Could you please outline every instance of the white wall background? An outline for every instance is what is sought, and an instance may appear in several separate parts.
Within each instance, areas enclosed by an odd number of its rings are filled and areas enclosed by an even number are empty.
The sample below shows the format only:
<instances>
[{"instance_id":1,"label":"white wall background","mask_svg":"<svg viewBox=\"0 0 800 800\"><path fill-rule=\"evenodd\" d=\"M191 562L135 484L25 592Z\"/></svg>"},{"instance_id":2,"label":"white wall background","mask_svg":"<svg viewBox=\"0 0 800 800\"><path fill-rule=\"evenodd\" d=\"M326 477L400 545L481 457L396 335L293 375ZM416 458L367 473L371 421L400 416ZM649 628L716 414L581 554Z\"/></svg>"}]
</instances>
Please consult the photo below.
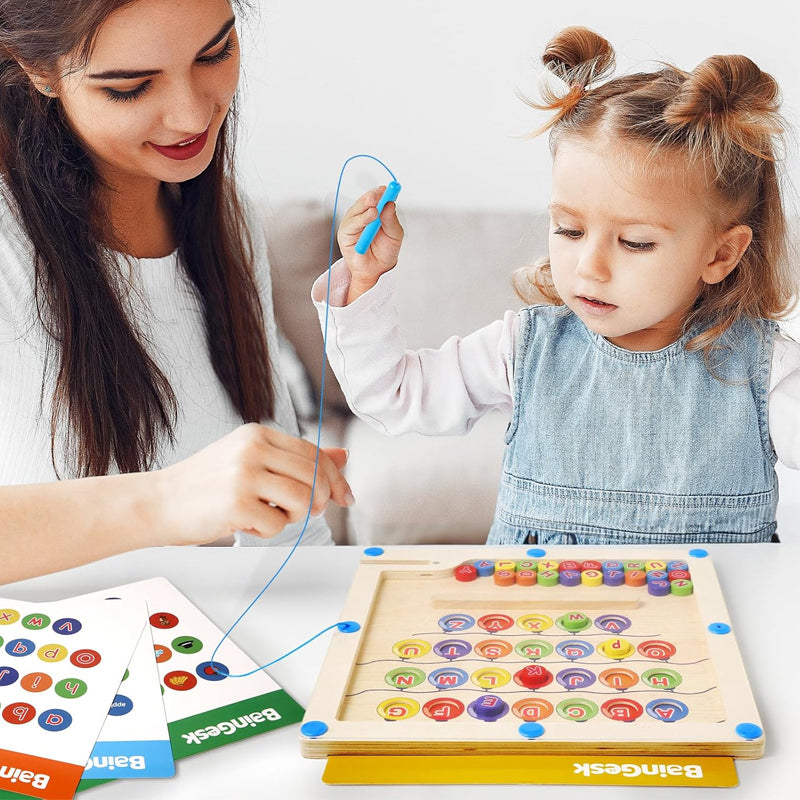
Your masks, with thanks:
<instances>
[{"instance_id":1,"label":"white wall background","mask_svg":"<svg viewBox=\"0 0 800 800\"><path fill-rule=\"evenodd\" d=\"M550 162L544 138L528 142L517 138L539 126L545 117L522 104L516 94L517 88L533 95L539 56L552 35L567 24L585 24L608 38L618 54L618 71L649 69L656 60L668 60L689 69L713 53L744 53L777 78L783 90L785 115L800 129L800 69L796 66L800 36L800 6L787 0L670 0L666 2L575 0L563 3L520 0L254 0L259 9L244 25L244 131L240 153L245 186L277 203L288 198L331 198L342 162L353 153L368 152L385 160L403 185L402 202L413 206L464 208L542 208L548 203ZM351 163L345 186L351 198L385 177L383 170ZM793 184L800 187L800 160L794 156L789 168Z\"/></svg>"},{"instance_id":2,"label":"white wall background","mask_svg":"<svg viewBox=\"0 0 800 800\"><path fill-rule=\"evenodd\" d=\"M341 164L352 154L366 152L384 159L404 186L400 202L411 207L540 210L548 203L550 162L545 139L526 140L519 138L539 126L545 117L524 105L515 93L535 94L537 61L547 41L564 25L585 24L608 38L617 52L618 71L648 70L661 59L689 69L713 53L743 53L773 75L782 87L785 117L800 135L800 6L787 0L670 0L658 3L639 0L573 0L563 3L520 0L254 0L257 12L242 23L244 68L240 170L245 188L276 206L289 199L323 199L331 204ZM387 178L379 166L361 161L351 164L343 184L345 202ZM788 174L792 212L797 215L796 193L800 183L796 138L789 140ZM800 473L781 470L782 497L800 507ZM789 327L800 340L800 319Z\"/></svg>"}]
</instances>

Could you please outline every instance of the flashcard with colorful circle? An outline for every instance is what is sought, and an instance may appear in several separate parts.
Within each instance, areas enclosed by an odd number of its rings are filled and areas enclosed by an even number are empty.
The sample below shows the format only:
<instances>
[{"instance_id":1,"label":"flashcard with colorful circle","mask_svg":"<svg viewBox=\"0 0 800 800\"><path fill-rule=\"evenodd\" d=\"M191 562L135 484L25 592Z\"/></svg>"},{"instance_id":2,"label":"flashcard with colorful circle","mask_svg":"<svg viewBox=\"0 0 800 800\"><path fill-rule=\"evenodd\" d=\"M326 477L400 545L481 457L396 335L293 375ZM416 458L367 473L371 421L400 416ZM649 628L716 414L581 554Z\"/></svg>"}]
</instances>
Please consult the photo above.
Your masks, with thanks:
<instances>
[{"instance_id":1,"label":"flashcard with colorful circle","mask_svg":"<svg viewBox=\"0 0 800 800\"><path fill-rule=\"evenodd\" d=\"M0 599L0 623L3 627L3 642L0 651L0 741L4 743L0 754L4 768L0 773L0 790L12 790L18 794L47 798L69 796L75 792L103 725L109 708L147 618L146 605L140 600L108 602L101 597L85 597L44 604ZM47 787L33 785L33 781L16 780L15 776L40 774L44 764L50 778Z\"/></svg>"},{"instance_id":2,"label":"flashcard with colorful circle","mask_svg":"<svg viewBox=\"0 0 800 800\"><path fill-rule=\"evenodd\" d=\"M230 669L223 663L217 660L202 662L196 667L196 674L204 680L213 681L218 681L226 679L230 673Z\"/></svg>"},{"instance_id":3,"label":"flashcard with colorful circle","mask_svg":"<svg viewBox=\"0 0 800 800\"><path fill-rule=\"evenodd\" d=\"M223 632L173 585L164 578L154 578L112 588L108 592L120 597L143 599L148 605L147 630L148 665L154 670L154 694L131 686L144 671L131 663L130 678L118 687L116 708L125 708L127 713L108 719L128 731L133 730L133 721L143 718L147 703L160 704L164 715L174 758L180 758L258 735L301 720L303 710L274 680L228 638L223 641ZM430 660L432 644L426 639L398 637L387 647L384 657L392 661L391 667L413 666L424 654ZM397 689L384 682L384 689L404 692L406 677L397 677ZM128 698L132 704L130 711L122 698ZM399 653L391 651L397 643ZM99 775L93 767L91 775Z\"/></svg>"},{"instance_id":4,"label":"flashcard with colorful circle","mask_svg":"<svg viewBox=\"0 0 800 800\"><path fill-rule=\"evenodd\" d=\"M199 652L203 647L201 640L194 636L180 636L172 641L172 647L175 652L186 654L193 654Z\"/></svg>"},{"instance_id":5,"label":"flashcard with colorful circle","mask_svg":"<svg viewBox=\"0 0 800 800\"><path fill-rule=\"evenodd\" d=\"M175 770L156 661L153 656L154 650L150 625L144 625L135 650L107 711L108 715L88 762L80 786L87 789L101 781L123 778L150 778L171 777ZM90 669L79 675L89 681L92 673Z\"/></svg>"},{"instance_id":6,"label":"flashcard with colorful circle","mask_svg":"<svg viewBox=\"0 0 800 800\"><path fill-rule=\"evenodd\" d=\"M197 676L184 670L175 670L164 675L164 686L175 691L188 691L197 685Z\"/></svg>"},{"instance_id":7,"label":"flashcard with colorful circle","mask_svg":"<svg viewBox=\"0 0 800 800\"><path fill-rule=\"evenodd\" d=\"M177 625L179 621L178 617L171 613L167 612L159 612L151 615L149 619L152 628L157 629L168 629L173 628Z\"/></svg>"}]
</instances>

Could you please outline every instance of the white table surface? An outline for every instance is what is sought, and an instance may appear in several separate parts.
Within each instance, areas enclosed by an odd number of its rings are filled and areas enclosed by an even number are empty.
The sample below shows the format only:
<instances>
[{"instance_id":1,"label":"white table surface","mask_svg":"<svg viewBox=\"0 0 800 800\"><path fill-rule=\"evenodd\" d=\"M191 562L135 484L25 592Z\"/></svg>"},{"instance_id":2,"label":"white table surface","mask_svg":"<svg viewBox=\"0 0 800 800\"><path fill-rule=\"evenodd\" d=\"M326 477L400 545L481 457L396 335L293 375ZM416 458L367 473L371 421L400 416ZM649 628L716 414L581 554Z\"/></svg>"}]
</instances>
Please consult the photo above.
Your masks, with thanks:
<instances>
[{"instance_id":1,"label":"white table surface","mask_svg":"<svg viewBox=\"0 0 800 800\"><path fill-rule=\"evenodd\" d=\"M731 791L738 798L781 800L798 797L800 758L800 626L794 616L800 612L800 545L708 545L723 589L767 737L766 753L762 759L737 761L740 786L734 790L692 788L586 787L579 790L582 798L707 798ZM89 800L195 800L199 798L367 800L415 796L443 800L485 800L501 791L504 800L523 797L574 798L578 789L567 786L536 787L529 785L501 787L459 786L383 787L329 786L321 782L324 760L302 758L299 752L299 725L293 725L177 762L177 776L169 780L119 780L78 795ZM56 600L158 575L169 579L224 631L264 585L289 551L285 548L162 548L123 554L87 566L0 587L0 596L35 601ZM267 663L337 620L362 550L355 547L300 547L283 573L236 629L232 637L257 663ZM329 641L327 635L269 669L270 674L303 706L308 702Z\"/></svg>"}]
</instances>

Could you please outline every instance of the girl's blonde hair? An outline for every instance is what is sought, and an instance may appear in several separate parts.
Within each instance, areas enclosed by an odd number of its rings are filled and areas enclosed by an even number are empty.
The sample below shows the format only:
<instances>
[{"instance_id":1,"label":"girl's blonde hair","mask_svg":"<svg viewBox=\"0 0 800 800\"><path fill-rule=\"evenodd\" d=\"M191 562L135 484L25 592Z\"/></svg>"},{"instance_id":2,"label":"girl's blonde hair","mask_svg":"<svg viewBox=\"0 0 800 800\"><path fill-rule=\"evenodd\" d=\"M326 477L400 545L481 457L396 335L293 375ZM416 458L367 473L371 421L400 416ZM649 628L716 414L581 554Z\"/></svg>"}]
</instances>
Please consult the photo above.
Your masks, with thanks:
<instances>
[{"instance_id":1,"label":"girl's blonde hair","mask_svg":"<svg viewBox=\"0 0 800 800\"><path fill-rule=\"evenodd\" d=\"M777 156L785 125L779 113L780 93L776 81L744 55L712 55L689 73L669 64L654 72L626 75L603 81L614 68L614 52L607 40L585 27L571 27L563 30L548 43L542 59L545 69L541 103L526 100L532 107L556 113L536 134L550 130L550 148L554 156L562 139L585 138L601 133L611 140L643 145L654 168L675 164L676 155L690 168L702 168L713 204L718 208L714 222L723 230L742 223L752 229L753 239L736 268L719 284L706 284L685 323L685 329L700 329L686 347L708 353L723 333L738 319L781 319L793 308L797 293L788 257L786 218L781 195ZM514 288L523 301L561 303L552 281L548 258L514 272Z\"/></svg>"}]
</instances>

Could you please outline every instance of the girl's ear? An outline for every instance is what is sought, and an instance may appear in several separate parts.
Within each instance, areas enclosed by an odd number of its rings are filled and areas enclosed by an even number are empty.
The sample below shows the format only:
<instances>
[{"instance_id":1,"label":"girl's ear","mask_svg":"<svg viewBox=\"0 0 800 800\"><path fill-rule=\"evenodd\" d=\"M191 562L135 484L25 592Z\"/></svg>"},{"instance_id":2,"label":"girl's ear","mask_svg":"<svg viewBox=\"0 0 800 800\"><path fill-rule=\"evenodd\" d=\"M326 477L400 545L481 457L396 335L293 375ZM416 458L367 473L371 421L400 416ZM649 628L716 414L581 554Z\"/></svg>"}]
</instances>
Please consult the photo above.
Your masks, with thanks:
<instances>
[{"instance_id":1,"label":"girl's ear","mask_svg":"<svg viewBox=\"0 0 800 800\"><path fill-rule=\"evenodd\" d=\"M723 233L717 244L717 249L712 260L706 266L701 275L702 280L708 284L715 284L721 282L737 265L753 239L752 229L746 225L737 225Z\"/></svg>"}]
</instances>

